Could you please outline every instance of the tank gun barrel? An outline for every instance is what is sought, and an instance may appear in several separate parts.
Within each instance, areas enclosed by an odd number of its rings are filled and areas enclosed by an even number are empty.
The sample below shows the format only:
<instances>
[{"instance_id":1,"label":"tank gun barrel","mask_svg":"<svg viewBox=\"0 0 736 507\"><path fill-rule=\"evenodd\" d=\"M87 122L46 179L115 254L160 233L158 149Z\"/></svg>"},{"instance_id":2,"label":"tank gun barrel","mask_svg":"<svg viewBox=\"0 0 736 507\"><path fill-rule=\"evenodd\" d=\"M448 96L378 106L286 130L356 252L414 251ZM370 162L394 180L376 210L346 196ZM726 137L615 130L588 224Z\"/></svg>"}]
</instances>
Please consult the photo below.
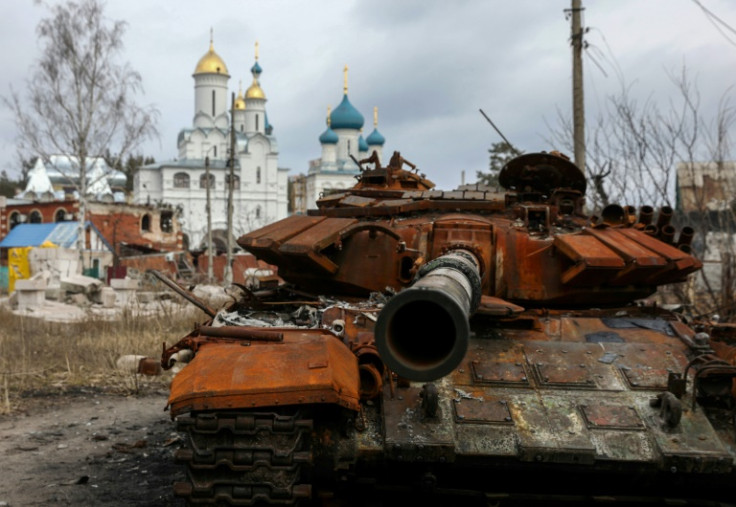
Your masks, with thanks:
<instances>
[{"instance_id":1,"label":"tank gun barrel","mask_svg":"<svg viewBox=\"0 0 736 507\"><path fill-rule=\"evenodd\" d=\"M456 249L435 259L423 266L412 286L402 291L389 300L378 317L375 330L375 340L380 356L388 368L402 377L416 381L430 381L446 375L458 366L466 354L470 335L469 318L478 307L481 296L481 282L479 262L473 254L466 250Z\"/></svg>"}]
</instances>

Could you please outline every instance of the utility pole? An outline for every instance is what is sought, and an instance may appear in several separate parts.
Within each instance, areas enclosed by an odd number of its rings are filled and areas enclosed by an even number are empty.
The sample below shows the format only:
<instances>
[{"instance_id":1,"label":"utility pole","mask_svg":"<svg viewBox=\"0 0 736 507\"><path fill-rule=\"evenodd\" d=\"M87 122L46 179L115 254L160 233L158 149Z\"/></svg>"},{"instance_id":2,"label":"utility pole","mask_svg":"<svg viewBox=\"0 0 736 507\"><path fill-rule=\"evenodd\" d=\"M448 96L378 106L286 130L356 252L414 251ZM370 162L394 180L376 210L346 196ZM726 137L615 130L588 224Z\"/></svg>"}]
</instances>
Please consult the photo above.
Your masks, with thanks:
<instances>
[{"instance_id":1,"label":"utility pole","mask_svg":"<svg viewBox=\"0 0 736 507\"><path fill-rule=\"evenodd\" d=\"M230 149L228 161L229 165L228 197L227 204L227 251L226 264L224 272L224 280L227 286L231 285L233 281L232 265L233 259L232 253L233 247L233 198L234 176L235 152L234 104L235 100L235 93L231 92L231 107L230 116L231 120L230 131Z\"/></svg>"},{"instance_id":2,"label":"utility pole","mask_svg":"<svg viewBox=\"0 0 736 507\"><path fill-rule=\"evenodd\" d=\"M208 258L207 277L208 283L212 283L214 278L213 273L213 254L212 231L210 189L211 184L210 175L210 161L209 156L205 156L206 182L206 201L207 223L207 238Z\"/></svg>"},{"instance_id":3,"label":"utility pole","mask_svg":"<svg viewBox=\"0 0 736 507\"><path fill-rule=\"evenodd\" d=\"M573 120L574 162L585 174L585 133L584 110L583 77L582 52L584 45L584 31L581 21L581 15L584 8L581 6L582 0L572 0L571 17L571 43L573 50Z\"/></svg>"}]
</instances>

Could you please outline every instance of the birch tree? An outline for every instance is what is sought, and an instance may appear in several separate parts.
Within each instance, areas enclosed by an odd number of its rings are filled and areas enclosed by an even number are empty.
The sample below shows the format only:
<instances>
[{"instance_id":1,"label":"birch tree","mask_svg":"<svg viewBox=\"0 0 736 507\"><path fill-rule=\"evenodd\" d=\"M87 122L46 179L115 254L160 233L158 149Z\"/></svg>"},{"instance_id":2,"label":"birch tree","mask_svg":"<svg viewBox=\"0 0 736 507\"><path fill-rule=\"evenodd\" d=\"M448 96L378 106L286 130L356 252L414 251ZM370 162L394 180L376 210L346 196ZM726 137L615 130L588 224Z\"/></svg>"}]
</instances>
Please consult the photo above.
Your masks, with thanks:
<instances>
[{"instance_id":1,"label":"birch tree","mask_svg":"<svg viewBox=\"0 0 736 507\"><path fill-rule=\"evenodd\" d=\"M81 0L45 6L50 14L37 25L37 33L41 48L40 56L33 66L22 93L11 88L10 95L3 100L14 114L18 131L18 150L26 156L39 156L47 163L53 153L70 156L73 165L64 176L78 189L80 209L79 249L83 251L85 244L84 225L86 217L87 187L96 182L88 181L89 160L111 152L118 161L147 139L157 136L155 124L159 112L151 106L143 107L136 104L136 96L142 93L142 78L122 57L126 22L107 19L104 14L104 4L97 0Z\"/></svg>"}]
</instances>

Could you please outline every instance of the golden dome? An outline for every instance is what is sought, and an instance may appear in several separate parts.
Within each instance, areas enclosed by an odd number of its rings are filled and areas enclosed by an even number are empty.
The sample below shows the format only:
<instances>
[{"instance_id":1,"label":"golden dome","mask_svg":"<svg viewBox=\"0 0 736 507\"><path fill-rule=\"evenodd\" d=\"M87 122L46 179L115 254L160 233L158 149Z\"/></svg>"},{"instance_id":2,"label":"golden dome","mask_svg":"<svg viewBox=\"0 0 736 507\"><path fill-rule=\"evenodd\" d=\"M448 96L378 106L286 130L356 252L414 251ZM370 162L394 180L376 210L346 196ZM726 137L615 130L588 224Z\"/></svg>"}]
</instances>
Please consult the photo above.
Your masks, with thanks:
<instances>
[{"instance_id":1,"label":"golden dome","mask_svg":"<svg viewBox=\"0 0 736 507\"><path fill-rule=\"evenodd\" d=\"M233 106L235 110L244 110L246 109L246 105L243 94L242 89L242 80L239 86L239 91L234 103L234 106Z\"/></svg>"},{"instance_id":2,"label":"golden dome","mask_svg":"<svg viewBox=\"0 0 736 507\"><path fill-rule=\"evenodd\" d=\"M237 110L245 110L246 106L242 93L240 93L235 100L234 105L234 109Z\"/></svg>"},{"instance_id":3,"label":"golden dome","mask_svg":"<svg viewBox=\"0 0 736 507\"><path fill-rule=\"evenodd\" d=\"M209 50L199 61L194 71L194 75L203 74L222 74L229 77L227 68L221 57L214 51L213 43L211 39Z\"/></svg>"},{"instance_id":4,"label":"golden dome","mask_svg":"<svg viewBox=\"0 0 736 507\"><path fill-rule=\"evenodd\" d=\"M252 84L246 92L245 99L266 99L265 94L258 83L257 79L254 79Z\"/></svg>"}]
</instances>

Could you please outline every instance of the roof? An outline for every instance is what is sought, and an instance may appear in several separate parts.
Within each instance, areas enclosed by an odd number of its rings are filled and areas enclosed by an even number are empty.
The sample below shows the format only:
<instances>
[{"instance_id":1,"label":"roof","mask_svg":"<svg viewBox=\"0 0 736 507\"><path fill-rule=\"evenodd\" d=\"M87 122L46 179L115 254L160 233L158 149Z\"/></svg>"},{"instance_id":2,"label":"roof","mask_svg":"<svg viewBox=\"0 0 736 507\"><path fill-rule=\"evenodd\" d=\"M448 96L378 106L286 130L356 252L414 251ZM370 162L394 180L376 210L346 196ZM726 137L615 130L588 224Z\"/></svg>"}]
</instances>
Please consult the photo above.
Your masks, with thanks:
<instances>
[{"instance_id":1,"label":"roof","mask_svg":"<svg viewBox=\"0 0 736 507\"><path fill-rule=\"evenodd\" d=\"M49 223L47 224L20 224L14 227L0 243L0 248L10 248L32 246L38 246L42 244L56 227L58 223ZM76 227L78 223L70 223Z\"/></svg>"},{"instance_id":2,"label":"roof","mask_svg":"<svg viewBox=\"0 0 736 507\"><path fill-rule=\"evenodd\" d=\"M368 136L366 140L368 145L380 145L382 146L385 142L385 137L375 128L372 133Z\"/></svg>"},{"instance_id":3,"label":"roof","mask_svg":"<svg viewBox=\"0 0 736 507\"><path fill-rule=\"evenodd\" d=\"M326 130L319 136L319 140L321 144L337 144L339 140L338 135L328 126Z\"/></svg>"},{"instance_id":4,"label":"roof","mask_svg":"<svg viewBox=\"0 0 736 507\"><path fill-rule=\"evenodd\" d=\"M79 183L79 162L77 157L72 155L50 155L49 162L46 166L46 172L52 184L59 184L66 185ZM110 185L117 186L125 186L128 177L121 171L116 170L109 166L103 157L89 156L86 160L86 165L87 179L92 181L92 173L96 174L95 179L102 173Z\"/></svg>"},{"instance_id":5,"label":"roof","mask_svg":"<svg viewBox=\"0 0 736 507\"><path fill-rule=\"evenodd\" d=\"M330 115L330 124L332 129L360 129L364 123L364 118L353 106L348 99L347 94L344 94L342 102L338 106Z\"/></svg>"},{"instance_id":6,"label":"roof","mask_svg":"<svg viewBox=\"0 0 736 507\"><path fill-rule=\"evenodd\" d=\"M14 227L0 243L0 248L32 247L39 246L48 241L62 248L75 248L77 243L79 222L59 222L57 223L25 224L20 224ZM113 250L112 246L105 240L93 224L89 220L86 224L86 228L94 230L108 249Z\"/></svg>"},{"instance_id":7,"label":"roof","mask_svg":"<svg viewBox=\"0 0 736 507\"><path fill-rule=\"evenodd\" d=\"M205 160L196 158L185 158L183 159L163 161L145 165L141 169L154 170L159 170L165 168L205 169ZM210 161L210 169L222 169L228 167L227 160L211 158ZM240 162L237 157L235 160L235 169L240 170Z\"/></svg>"},{"instance_id":8,"label":"roof","mask_svg":"<svg viewBox=\"0 0 736 507\"><path fill-rule=\"evenodd\" d=\"M211 40L208 52L200 59L194 71L194 75L205 74L220 74L229 77L228 70L222 58L214 51L214 47Z\"/></svg>"}]
</instances>

